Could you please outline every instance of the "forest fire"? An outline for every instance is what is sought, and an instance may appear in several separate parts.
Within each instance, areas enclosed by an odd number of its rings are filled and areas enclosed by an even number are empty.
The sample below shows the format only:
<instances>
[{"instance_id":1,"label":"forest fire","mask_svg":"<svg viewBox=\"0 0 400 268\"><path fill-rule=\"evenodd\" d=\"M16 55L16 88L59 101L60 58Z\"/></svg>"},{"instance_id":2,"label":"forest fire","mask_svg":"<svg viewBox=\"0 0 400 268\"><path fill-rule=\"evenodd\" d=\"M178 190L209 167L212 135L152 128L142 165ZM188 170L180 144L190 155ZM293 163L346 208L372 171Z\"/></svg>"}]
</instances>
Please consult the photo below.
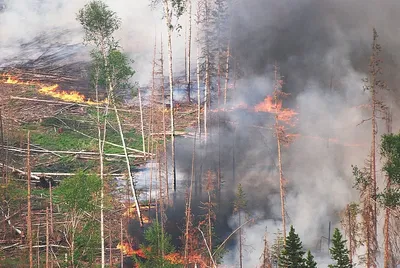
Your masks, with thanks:
<instances>
[{"instance_id":1,"label":"forest fire","mask_svg":"<svg viewBox=\"0 0 400 268\"><path fill-rule=\"evenodd\" d=\"M117 249L122 250L122 253L127 256L131 256L135 255L143 259L146 259L147 257L145 253L142 249L133 249L131 245L125 242L117 245ZM163 258L168 261L172 264L184 264L185 262L184 256L181 254L177 252L172 252L174 253L166 254ZM195 254L193 254L188 256L188 262L189 264L193 264L195 263L199 265L199 267L206 267L206 263L203 259L201 255ZM151 248L147 248L148 251ZM135 266L138 267L140 266Z\"/></svg>"},{"instance_id":2,"label":"forest fire","mask_svg":"<svg viewBox=\"0 0 400 268\"><path fill-rule=\"evenodd\" d=\"M282 101L280 100L274 101L272 96L267 96L264 100L264 101L258 104L253 109L257 112L266 112L276 114L279 121L282 121L286 123L290 123L290 122L295 115L297 115L297 114L294 110L288 109L282 109Z\"/></svg>"},{"instance_id":3,"label":"forest fire","mask_svg":"<svg viewBox=\"0 0 400 268\"><path fill-rule=\"evenodd\" d=\"M39 82L31 81L23 81L9 74L2 74L0 77L4 84L27 85L39 87L38 93L53 97L68 102L83 103L91 105L102 104L100 103L105 103L106 100L98 103L86 98L84 95L76 91L72 91L68 92L61 90L58 84L55 84L50 86L43 84Z\"/></svg>"}]
</instances>

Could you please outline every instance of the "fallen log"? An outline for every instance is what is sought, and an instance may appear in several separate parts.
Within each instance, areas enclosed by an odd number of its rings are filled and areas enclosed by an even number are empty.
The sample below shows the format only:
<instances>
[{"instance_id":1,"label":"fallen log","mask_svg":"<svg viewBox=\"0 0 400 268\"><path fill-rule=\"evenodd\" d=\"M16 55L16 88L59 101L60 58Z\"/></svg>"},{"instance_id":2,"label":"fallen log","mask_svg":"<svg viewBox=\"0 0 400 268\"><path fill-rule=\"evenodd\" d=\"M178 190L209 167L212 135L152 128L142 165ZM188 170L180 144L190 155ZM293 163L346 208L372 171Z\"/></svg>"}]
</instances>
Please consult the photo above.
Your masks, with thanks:
<instances>
[{"instance_id":1,"label":"fallen log","mask_svg":"<svg viewBox=\"0 0 400 268\"><path fill-rule=\"evenodd\" d=\"M52 100L48 100L33 98L22 97L14 96L10 96L10 99L20 100L37 102L50 103L55 104L70 105L74 104L78 106L87 107L93 107L103 109L107 108L104 106L99 106L75 102L58 101ZM127 112L140 112L135 110L122 109L119 108L118 111Z\"/></svg>"},{"instance_id":2,"label":"fallen log","mask_svg":"<svg viewBox=\"0 0 400 268\"><path fill-rule=\"evenodd\" d=\"M99 155L99 153L97 152L77 151L60 151L54 150L56 151L52 151L45 149L30 149L30 152L40 153L44 153L63 154L84 155ZM0 148L3 148L9 150L7 151L23 152L27 152L27 149L20 148L9 146L4 146L0 145ZM103 155L107 156L118 157L125 157L125 155L117 154L106 153ZM144 158L144 156L142 155L135 155L129 154L128 157L135 158Z\"/></svg>"}]
</instances>

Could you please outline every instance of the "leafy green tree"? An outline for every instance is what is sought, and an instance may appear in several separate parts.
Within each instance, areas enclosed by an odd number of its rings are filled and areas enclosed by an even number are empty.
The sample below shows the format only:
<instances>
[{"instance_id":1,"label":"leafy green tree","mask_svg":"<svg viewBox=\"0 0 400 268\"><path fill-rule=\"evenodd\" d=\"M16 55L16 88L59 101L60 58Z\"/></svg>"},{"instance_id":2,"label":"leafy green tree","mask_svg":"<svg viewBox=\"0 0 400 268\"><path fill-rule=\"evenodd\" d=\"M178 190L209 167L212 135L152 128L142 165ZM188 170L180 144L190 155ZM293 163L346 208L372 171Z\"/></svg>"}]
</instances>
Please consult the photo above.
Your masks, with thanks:
<instances>
[{"instance_id":1,"label":"leafy green tree","mask_svg":"<svg viewBox=\"0 0 400 268\"><path fill-rule=\"evenodd\" d=\"M305 259L305 268L317 268L317 264L314 259L314 257L309 250L307 253L307 255Z\"/></svg>"},{"instance_id":2,"label":"leafy green tree","mask_svg":"<svg viewBox=\"0 0 400 268\"><path fill-rule=\"evenodd\" d=\"M65 179L60 183L59 187L54 190L54 201L59 204L66 217L64 226L64 230L70 249L70 267L76 267L83 264L87 265L93 263L95 260L96 249L100 243L100 239L96 227L98 227L93 221L99 210L101 186L101 181L97 176L78 171L76 175Z\"/></svg>"},{"instance_id":3,"label":"leafy green tree","mask_svg":"<svg viewBox=\"0 0 400 268\"><path fill-rule=\"evenodd\" d=\"M295 230L293 226L291 226L290 231L286 239L286 244L281 254L281 257L279 261L279 267L292 268L300 268L304 267L305 263L305 261L303 257L305 253L302 248L302 243L299 237L295 232Z\"/></svg>"},{"instance_id":4,"label":"leafy green tree","mask_svg":"<svg viewBox=\"0 0 400 268\"><path fill-rule=\"evenodd\" d=\"M332 241L333 245L330 249L331 256L332 258L336 263L336 264L329 265L329 268L351 268L352 266L349 259L349 252L346 246L346 240L342 240L342 235L337 227L334 232Z\"/></svg>"},{"instance_id":5,"label":"leafy green tree","mask_svg":"<svg viewBox=\"0 0 400 268\"><path fill-rule=\"evenodd\" d=\"M167 268L178 268L183 267L182 265L173 263L162 255L162 250L166 256L167 255L175 252L175 249L172 243L172 239L170 235L163 232L159 223L155 223L145 231L145 239L146 243L140 246L146 258L144 261L139 260L135 254L133 257L135 262L139 264L139 267L144 268L164 267Z\"/></svg>"}]
</instances>

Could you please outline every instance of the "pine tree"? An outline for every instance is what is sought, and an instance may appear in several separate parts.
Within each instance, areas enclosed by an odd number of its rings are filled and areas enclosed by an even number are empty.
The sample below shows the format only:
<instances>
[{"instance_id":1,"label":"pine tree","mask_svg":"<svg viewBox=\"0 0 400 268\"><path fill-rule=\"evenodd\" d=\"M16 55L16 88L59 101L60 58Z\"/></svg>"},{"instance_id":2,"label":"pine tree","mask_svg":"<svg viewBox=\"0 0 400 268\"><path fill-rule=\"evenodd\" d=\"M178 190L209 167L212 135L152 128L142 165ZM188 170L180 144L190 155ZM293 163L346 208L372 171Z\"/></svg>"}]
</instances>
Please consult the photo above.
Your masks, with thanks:
<instances>
[{"instance_id":1,"label":"pine tree","mask_svg":"<svg viewBox=\"0 0 400 268\"><path fill-rule=\"evenodd\" d=\"M302 249L302 243L299 237L295 232L295 230L293 226L291 226L290 231L287 237L286 238L286 244L281 254L281 257L279 261L279 267L292 268L300 268L304 267L305 263L303 256L305 253Z\"/></svg>"},{"instance_id":2,"label":"pine tree","mask_svg":"<svg viewBox=\"0 0 400 268\"><path fill-rule=\"evenodd\" d=\"M309 250L307 253L307 255L305 259L305 268L317 268L317 264L314 259L314 257Z\"/></svg>"},{"instance_id":3,"label":"pine tree","mask_svg":"<svg viewBox=\"0 0 400 268\"><path fill-rule=\"evenodd\" d=\"M239 184L238 187L236 194L236 198L234 204L234 212L239 214L238 215L239 221L239 226L241 226L242 222L242 215L247 205L247 203L246 196L244 192L241 184ZM239 234L239 263L240 268L244 267L243 266L243 232L241 228L240 227Z\"/></svg>"},{"instance_id":4,"label":"pine tree","mask_svg":"<svg viewBox=\"0 0 400 268\"><path fill-rule=\"evenodd\" d=\"M347 241L342 239L342 235L337 227L334 232L332 241L333 245L330 249L330 254L331 252L332 259L336 261L336 264L329 265L329 268L351 268L352 266L349 259L349 252L346 246Z\"/></svg>"}]
</instances>

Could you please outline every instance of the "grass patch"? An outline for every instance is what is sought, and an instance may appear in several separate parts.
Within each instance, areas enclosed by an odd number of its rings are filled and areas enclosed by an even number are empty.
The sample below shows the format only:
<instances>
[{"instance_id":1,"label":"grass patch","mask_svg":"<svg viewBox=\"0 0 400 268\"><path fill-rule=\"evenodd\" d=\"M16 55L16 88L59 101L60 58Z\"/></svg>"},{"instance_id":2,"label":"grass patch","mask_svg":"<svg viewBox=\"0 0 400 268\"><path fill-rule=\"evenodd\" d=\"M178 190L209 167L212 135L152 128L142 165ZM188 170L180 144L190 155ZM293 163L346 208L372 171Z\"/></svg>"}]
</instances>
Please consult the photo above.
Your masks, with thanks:
<instances>
[{"instance_id":1,"label":"grass patch","mask_svg":"<svg viewBox=\"0 0 400 268\"><path fill-rule=\"evenodd\" d=\"M49 150L60 151L74 150L81 151L79 150L94 151L97 147L97 143L95 139L90 139L70 130L64 130L60 133L59 133L53 129L44 129L46 130L32 132L31 137L32 143L39 145L44 148Z\"/></svg>"}]
</instances>

